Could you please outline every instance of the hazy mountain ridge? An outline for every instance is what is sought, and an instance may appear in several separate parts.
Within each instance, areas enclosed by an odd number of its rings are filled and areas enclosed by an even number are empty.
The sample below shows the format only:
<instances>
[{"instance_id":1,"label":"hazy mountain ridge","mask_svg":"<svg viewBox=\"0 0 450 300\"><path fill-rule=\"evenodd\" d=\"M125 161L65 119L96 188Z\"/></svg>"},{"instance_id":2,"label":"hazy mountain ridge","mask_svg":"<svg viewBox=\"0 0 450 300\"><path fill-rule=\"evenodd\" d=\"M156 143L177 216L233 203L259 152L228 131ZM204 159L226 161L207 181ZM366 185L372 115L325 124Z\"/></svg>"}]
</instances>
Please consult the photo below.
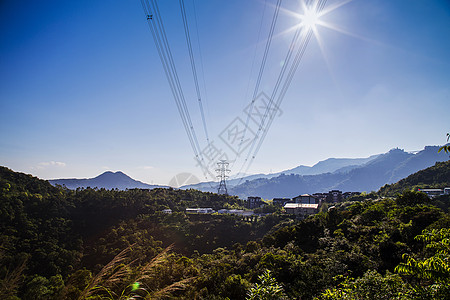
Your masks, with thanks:
<instances>
[{"instance_id":1,"label":"hazy mountain ridge","mask_svg":"<svg viewBox=\"0 0 450 300\"><path fill-rule=\"evenodd\" d=\"M116 172L107 171L98 176L93 178L81 179L60 179L48 180L53 185L59 185L67 187L69 189L85 188L89 187L94 188L117 189L122 190L135 188L146 189L151 189L164 186L150 185L133 179L127 175L120 171Z\"/></svg>"},{"instance_id":2,"label":"hazy mountain ridge","mask_svg":"<svg viewBox=\"0 0 450 300\"><path fill-rule=\"evenodd\" d=\"M306 175L316 175L326 173L330 173L347 171L369 162L373 160L380 155L373 155L366 158L329 158L325 160L319 162L311 167L302 165L282 172L281 173L289 174Z\"/></svg>"},{"instance_id":3,"label":"hazy mountain ridge","mask_svg":"<svg viewBox=\"0 0 450 300\"><path fill-rule=\"evenodd\" d=\"M437 153L439 146L426 146L423 150L413 154L397 148L386 153L363 158L350 159L346 158L330 158L319 162L311 167L301 166L281 172L272 174L258 174L246 176L242 179L236 179L227 181L229 193L244 198L248 196L260 196L264 198L285 197L293 197L303 193L327 192L333 189L339 189L345 191L368 191L377 190L384 185L396 182L418 171L429 167L440 161L448 160L448 155L444 153ZM123 190L135 188L150 189L165 186L151 185L133 179L121 172L112 172L108 171L94 178L84 179L59 179L49 180L50 184L64 186L70 189L92 187ZM216 192L217 182L202 182L194 185L182 186L182 190L192 188L207 192ZM322 171L323 173L315 174Z\"/></svg>"},{"instance_id":4,"label":"hazy mountain ridge","mask_svg":"<svg viewBox=\"0 0 450 300\"><path fill-rule=\"evenodd\" d=\"M421 151L415 154L406 152L400 149L392 149L387 153L379 155L365 164L344 172L327 173L315 175L300 175L294 174L286 175L284 174L271 179L259 179L245 182L238 186L231 188L230 192L241 197L254 196L260 196L264 198L283 197L292 197L304 193L327 192L333 189L337 189L345 191L372 191L377 190L386 184L390 184L398 181L418 171L434 165L436 162L440 162L448 160L448 154L442 153L438 153L439 146L427 146Z\"/></svg>"},{"instance_id":5,"label":"hazy mountain ridge","mask_svg":"<svg viewBox=\"0 0 450 300\"><path fill-rule=\"evenodd\" d=\"M268 179L277 177L281 175L289 174L302 175L317 175L327 173L336 173L347 172L373 160L380 155L373 155L366 158L329 158L319 162L312 166L308 166L300 165L294 168L276 173L268 174L255 174L242 177L244 178L231 179L227 181L228 187L233 187L247 181L262 179ZM190 188L213 192L216 191L217 182L201 182L201 183L183 186L180 188L186 189Z\"/></svg>"}]
</instances>

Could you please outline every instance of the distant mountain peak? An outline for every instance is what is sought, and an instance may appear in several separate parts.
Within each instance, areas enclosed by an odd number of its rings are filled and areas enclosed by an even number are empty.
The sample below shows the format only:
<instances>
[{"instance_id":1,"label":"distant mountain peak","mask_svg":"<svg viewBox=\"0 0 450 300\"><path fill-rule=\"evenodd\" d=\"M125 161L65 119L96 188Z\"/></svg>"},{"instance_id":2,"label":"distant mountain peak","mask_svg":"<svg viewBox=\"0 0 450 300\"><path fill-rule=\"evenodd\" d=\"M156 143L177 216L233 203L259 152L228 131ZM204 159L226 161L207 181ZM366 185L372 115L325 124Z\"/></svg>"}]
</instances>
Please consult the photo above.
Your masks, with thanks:
<instances>
[{"instance_id":1,"label":"distant mountain peak","mask_svg":"<svg viewBox=\"0 0 450 300\"><path fill-rule=\"evenodd\" d=\"M50 183L54 185L56 184L60 185L65 186L70 189L85 188L89 187L93 188L118 189L122 190L135 188L150 189L164 186L150 185L137 180L135 180L121 171L106 171L101 174L93 178L83 179L59 179L49 180Z\"/></svg>"},{"instance_id":2,"label":"distant mountain peak","mask_svg":"<svg viewBox=\"0 0 450 300\"><path fill-rule=\"evenodd\" d=\"M403 150L405 149L401 149L397 147L398 148L394 148L392 149L387 153L397 153L395 152L400 153L407 153Z\"/></svg>"},{"instance_id":3,"label":"distant mountain peak","mask_svg":"<svg viewBox=\"0 0 450 300\"><path fill-rule=\"evenodd\" d=\"M112 172L114 171L105 171L105 172L97 176L96 178L104 176L115 176L120 177L118 176L123 177L130 177L124 173L120 171Z\"/></svg>"}]
</instances>

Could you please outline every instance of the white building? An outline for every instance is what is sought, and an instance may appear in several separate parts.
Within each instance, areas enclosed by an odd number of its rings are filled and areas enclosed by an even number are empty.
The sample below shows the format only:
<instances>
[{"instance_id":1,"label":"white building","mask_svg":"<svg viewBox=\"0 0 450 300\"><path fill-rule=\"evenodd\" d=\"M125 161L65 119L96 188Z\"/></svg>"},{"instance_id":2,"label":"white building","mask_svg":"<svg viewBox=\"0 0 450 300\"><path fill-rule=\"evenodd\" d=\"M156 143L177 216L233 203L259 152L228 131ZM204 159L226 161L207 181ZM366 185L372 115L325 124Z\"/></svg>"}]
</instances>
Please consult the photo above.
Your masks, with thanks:
<instances>
[{"instance_id":1,"label":"white building","mask_svg":"<svg viewBox=\"0 0 450 300\"><path fill-rule=\"evenodd\" d=\"M190 213L203 214L207 214L214 213L214 210L211 208L186 208L186 213Z\"/></svg>"},{"instance_id":2,"label":"white building","mask_svg":"<svg viewBox=\"0 0 450 300\"><path fill-rule=\"evenodd\" d=\"M231 214L243 216L249 216L254 215L254 213L253 211L249 211L234 209L221 209L217 211L219 212L217 213L222 214Z\"/></svg>"},{"instance_id":3,"label":"white building","mask_svg":"<svg viewBox=\"0 0 450 300\"><path fill-rule=\"evenodd\" d=\"M440 189L419 189L419 191L424 193L428 195L431 198L438 196L450 194L450 188L446 187L448 188Z\"/></svg>"},{"instance_id":4,"label":"white building","mask_svg":"<svg viewBox=\"0 0 450 300\"><path fill-rule=\"evenodd\" d=\"M307 203L286 203L284 207L286 213L291 214L304 218L309 215L316 214L318 211L319 204Z\"/></svg>"}]
</instances>

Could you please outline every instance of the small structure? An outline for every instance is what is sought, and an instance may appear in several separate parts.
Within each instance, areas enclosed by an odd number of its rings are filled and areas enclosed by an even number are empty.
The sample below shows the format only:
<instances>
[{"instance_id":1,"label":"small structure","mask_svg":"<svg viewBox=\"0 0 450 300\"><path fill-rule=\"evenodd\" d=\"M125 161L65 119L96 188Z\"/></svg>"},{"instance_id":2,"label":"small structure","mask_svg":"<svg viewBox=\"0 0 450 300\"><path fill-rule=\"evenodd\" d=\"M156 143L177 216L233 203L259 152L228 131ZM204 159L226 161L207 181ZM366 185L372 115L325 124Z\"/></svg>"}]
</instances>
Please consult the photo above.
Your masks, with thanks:
<instances>
[{"instance_id":1,"label":"small structure","mask_svg":"<svg viewBox=\"0 0 450 300\"><path fill-rule=\"evenodd\" d=\"M293 198L294 203L309 204L319 204L319 199L309 194L304 194Z\"/></svg>"},{"instance_id":2,"label":"small structure","mask_svg":"<svg viewBox=\"0 0 450 300\"><path fill-rule=\"evenodd\" d=\"M186 213L203 214L209 214L214 213L214 210L211 208L186 208Z\"/></svg>"},{"instance_id":3,"label":"small structure","mask_svg":"<svg viewBox=\"0 0 450 300\"><path fill-rule=\"evenodd\" d=\"M163 209L162 212L168 214L172 214L172 210L170 208L168 209Z\"/></svg>"},{"instance_id":4,"label":"small structure","mask_svg":"<svg viewBox=\"0 0 450 300\"><path fill-rule=\"evenodd\" d=\"M249 216L254 215L254 213L253 211L249 211L234 209L221 209L217 211L219 212L217 213L222 214L231 214L243 216Z\"/></svg>"},{"instance_id":5,"label":"small structure","mask_svg":"<svg viewBox=\"0 0 450 300\"><path fill-rule=\"evenodd\" d=\"M332 203L341 202L343 198L342 191L338 190L332 190L328 192L327 202Z\"/></svg>"},{"instance_id":6,"label":"small structure","mask_svg":"<svg viewBox=\"0 0 450 300\"><path fill-rule=\"evenodd\" d=\"M442 189L419 189L418 191L422 192L426 194L431 198L432 198L443 195L450 194L450 188L446 188Z\"/></svg>"},{"instance_id":7,"label":"small structure","mask_svg":"<svg viewBox=\"0 0 450 300\"><path fill-rule=\"evenodd\" d=\"M329 193L315 193L311 195L315 197L320 200L318 201L320 202L325 202L327 198L328 194Z\"/></svg>"},{"instance_id":8,"label":"small structure","mask_svg":"<svg viewBox=\"0 0 450 300\"><path fill-rule=\"evenodd\" d=\"M299 217L300 218L304 218L310 215L315 214L318 212L318 208L319 204L313 204L307 203L309 204L303 203L286 203L284 206L286 213L295 215Z\"/></svg>"},{"instance_id":9,"label":"small structure","mask_svg":"<svg viewBox=\"0 0 450 300\"><path fill-rule=\"evenodd\" d=\"M263 202L261 198L262 197L248 197L246 202L245 203L245 207L251 209L261 207L259 206L263 205Z\"/></svg>"},{"instance_id":10,"label":"small structure","mask_svg":"<svg viewBox=\"0 0 450 300\"><path fill-rule=\"evenodd\" d=\"M291 201L291 199L289 198L273 198L272 203L274 204L272 205L279 206L283 206L287 203Z\"/></svg>"}]
</instances>

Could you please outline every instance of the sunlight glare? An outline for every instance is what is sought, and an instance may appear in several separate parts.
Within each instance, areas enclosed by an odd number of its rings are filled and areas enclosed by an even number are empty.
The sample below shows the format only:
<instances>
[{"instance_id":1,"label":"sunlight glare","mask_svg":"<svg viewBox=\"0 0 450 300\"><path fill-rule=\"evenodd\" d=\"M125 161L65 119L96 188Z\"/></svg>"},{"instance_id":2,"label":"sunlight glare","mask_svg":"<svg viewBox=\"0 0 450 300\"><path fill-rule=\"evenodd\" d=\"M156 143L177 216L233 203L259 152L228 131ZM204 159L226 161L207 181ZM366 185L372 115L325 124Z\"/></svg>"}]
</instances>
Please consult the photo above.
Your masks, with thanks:
<instances>
[{"instance_id":1,"label":"sunlight glare","mask_svg":"<svg viewBox=\"0 0 450 300\"><path fill-rule=\"evenodd\" d=\"M306 29L310 29L314 27L318 23L319 19L319 15L318 12L313 9L315 8L306 8L303 15L299 17L303 20L302 21L301 26L305 27Z\"/></svg>"}]
</instances>

